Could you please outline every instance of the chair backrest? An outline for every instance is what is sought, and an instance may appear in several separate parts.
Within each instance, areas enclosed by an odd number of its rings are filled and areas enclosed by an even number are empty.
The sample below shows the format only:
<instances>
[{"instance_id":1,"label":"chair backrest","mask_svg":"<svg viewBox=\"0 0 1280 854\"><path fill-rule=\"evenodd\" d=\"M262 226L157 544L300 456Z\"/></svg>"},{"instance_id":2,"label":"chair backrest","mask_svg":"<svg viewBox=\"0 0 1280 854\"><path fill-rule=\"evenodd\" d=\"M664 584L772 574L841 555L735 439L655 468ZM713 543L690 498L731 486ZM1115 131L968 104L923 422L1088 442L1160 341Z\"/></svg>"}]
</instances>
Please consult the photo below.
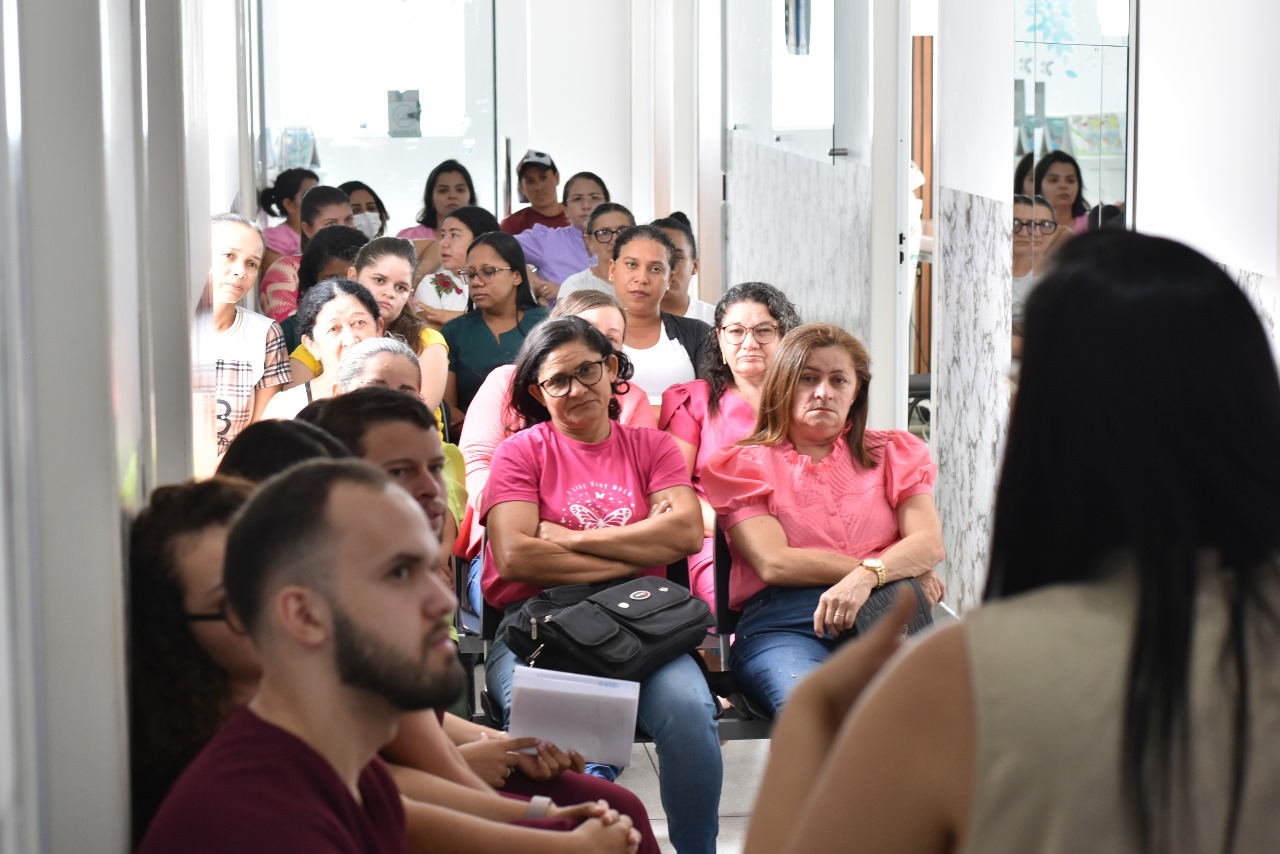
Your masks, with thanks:
<instances>
[{"instance_id":1,"label":"chair backrest","mask_svg":"<svg viewBox=\"0 0 1280 854\"><path fill-rule=\"evenodd\" d=\"M717 520L714 530L714 569L716 632L725 637L732 634L738 622L740 614L730 609L730 585L732 560L726 535Z\"/></svg>"}]
</instances>

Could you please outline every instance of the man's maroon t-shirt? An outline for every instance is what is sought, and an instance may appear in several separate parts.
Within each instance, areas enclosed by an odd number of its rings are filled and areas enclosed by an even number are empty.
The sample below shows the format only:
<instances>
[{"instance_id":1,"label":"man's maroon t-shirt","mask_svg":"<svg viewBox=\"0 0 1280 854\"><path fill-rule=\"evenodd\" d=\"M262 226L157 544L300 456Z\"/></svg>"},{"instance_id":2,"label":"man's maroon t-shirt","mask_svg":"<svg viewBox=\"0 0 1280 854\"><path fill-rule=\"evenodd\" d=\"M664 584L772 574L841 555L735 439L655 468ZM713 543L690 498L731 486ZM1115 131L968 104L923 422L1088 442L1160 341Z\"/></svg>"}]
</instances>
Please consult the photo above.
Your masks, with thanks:
<instances>
[{"instance_id":1,"label":"man's maroon t-shirt","mask_svg":"<svg viewBox=\"0 0 1280 854\"><path fill-rule=\"evenodd\" d=\"M301 740L243 708L237 710L176 782L150 826L138 854L165 852L319 852L325 854L340 852L408 852L404 812L396 786L382 762L376 758L361 772L358 786L362 803L357 802L330 763Z\"/></svg>"},{"instance_id":2,"label":"man's maroon t-shirt","mask_svg":"<svg viewBox=\"0 0 1280 854\"><path fill-rule=\"evenodd\" d=\"M539 223L551 228L567 227L569 223L566 214L562 211L559 215L549 217L539 213L532 207L528 207L512 214L501 221L500 227L503 232L513 235L517 235Z\"/></svg>"}]
</instances>

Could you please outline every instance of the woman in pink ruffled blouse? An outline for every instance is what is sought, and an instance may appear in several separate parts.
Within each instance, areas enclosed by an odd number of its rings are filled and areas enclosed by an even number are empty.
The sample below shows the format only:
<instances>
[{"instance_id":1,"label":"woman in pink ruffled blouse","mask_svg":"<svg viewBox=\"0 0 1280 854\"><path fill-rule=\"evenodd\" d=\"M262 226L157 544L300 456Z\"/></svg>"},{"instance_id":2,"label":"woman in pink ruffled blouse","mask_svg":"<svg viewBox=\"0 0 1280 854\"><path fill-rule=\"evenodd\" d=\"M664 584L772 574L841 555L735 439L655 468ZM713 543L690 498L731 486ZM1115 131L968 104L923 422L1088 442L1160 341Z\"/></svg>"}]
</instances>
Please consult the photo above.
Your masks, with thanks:
<instances>
[{"instance_id":1,"label":"woman in pink ruffled blouse","mask_svg":"<svg viewBox=\"0 0 1280 854\"><path fill-rule=\"evenodd\" d=\"M944 558L940 521L931 495L936 469L925 444L907 431L866 430L870 376L868 352L856 338L833 324L806 324L785 335L761 391L762 408L754 432L739 443L716 451L702 469L701 484L729 539L733 562L729 604L742 613L730 662L737 687L774 715L804 675L822 663L840 643L866 630L902 587L914 590L919 604L913 630L930 623L930 609L945 591L933 568Z\"/></svg>"}]
</instances>

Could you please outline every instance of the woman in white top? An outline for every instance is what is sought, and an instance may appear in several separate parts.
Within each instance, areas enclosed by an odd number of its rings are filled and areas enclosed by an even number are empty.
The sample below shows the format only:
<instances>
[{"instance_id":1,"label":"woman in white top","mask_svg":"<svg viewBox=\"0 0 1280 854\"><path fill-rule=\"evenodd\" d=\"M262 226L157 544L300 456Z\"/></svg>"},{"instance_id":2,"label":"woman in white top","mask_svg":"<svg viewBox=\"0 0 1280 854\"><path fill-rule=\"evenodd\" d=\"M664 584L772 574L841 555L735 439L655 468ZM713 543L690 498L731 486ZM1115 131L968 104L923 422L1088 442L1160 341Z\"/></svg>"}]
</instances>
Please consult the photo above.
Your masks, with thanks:
<instances>
[{"instance_id":1,"label":"woman in white top","mask_svg":"<svg viewBox=\"0 0 1280 854\"><path fill-rule=\"evenodd\" d=\"M304 294L297 312L298 329L302 342L321 362L321 374L274 396L266 408L263 418L291 419L310 402L333 396L343 355L347 348L365 339L379 337L384 333L378 302L363 285L346 278L331 278L318 283Z\"/></svg>"},{"instance_id":2,"label":"woman in white top","mask_svg":"<svg viewBox=\"0 0 1280 854\"><path fill-rule=\"evenodd\" d=\"M774 732L773 752L746 845L747 854L830 850L837 839L874 852L1254 852L1275 850L1280 834L1280 617L1280 399L1280 386L1267 332L1241 289L1212 261L1180 243L1128 232L1096 232L1072 238L1027 302L1025 348L993 518L990 565L983 606L907 648L864 693L863 687L896 644L897 612L798 687Z\"/></svg>"},{"instance_id":3,"label":"woman in white top","mask_svg":"<svg viewBox=\"0 0 1280 854\"><path fill-rule=\"evenodd\" d=\"M456 273L467 266L467 251L473 241L483 234L499 231L499 223L490 212L478 206L469 205L455 209L443 217L436 229L440 261L439 269L421 279L414 294L414 301L419 317L435 329L439 329L450 320L461 315L467 310L469 299L468 287Z\"/></svg>"},{"instance_id":4,"label":"woman in white top","mask_svg":"<svg viewBox=\"0 0 1280 854\"><path fill-rule=\"evenodd\" d=\"M670 285L671 271L677 259L678 249L666 233L654 226L642 225L625 229L615 240L610 275L618 299L628 311L628 324L623 351L635 366L634 380L646 390L656 414L667 387L696 379L695 366L701 364L703 351L713 339L710 325L702 321L670 314L661 310L659 306Z\"/></svg>"},{"instance_id":5,"label":"woman in white top","mask_svg":"<svg viewBox=\"0 0 1280 854\"><path fill-rule=\"evenodd\" d=\"M714 325L715 304L709 303L692 296L690 289L692 277L698 273L698 258L696 240L688 217L683 212L675 211L670 216L655 220L652 225L662 229L677 247L677 256L672 270L670 287L661 304L662 310L675 315L697 319Z\"/></svg>"},{"instance_id":6,"label":"woman in white top","mask_svg":"<svg viewBox=\"0 0 1280 854\"><path fill-rule=\"evenodd\" d=\"M615 290L609 279L612 243L624 229L636 225L634 217L626 207L618 203L606 202L597 206L588 217L585 228L587 252L594 258L592 266L567 278L561 284L557 300L579 290L594 289L613 295Z\"/></svg>"}]
</instances>

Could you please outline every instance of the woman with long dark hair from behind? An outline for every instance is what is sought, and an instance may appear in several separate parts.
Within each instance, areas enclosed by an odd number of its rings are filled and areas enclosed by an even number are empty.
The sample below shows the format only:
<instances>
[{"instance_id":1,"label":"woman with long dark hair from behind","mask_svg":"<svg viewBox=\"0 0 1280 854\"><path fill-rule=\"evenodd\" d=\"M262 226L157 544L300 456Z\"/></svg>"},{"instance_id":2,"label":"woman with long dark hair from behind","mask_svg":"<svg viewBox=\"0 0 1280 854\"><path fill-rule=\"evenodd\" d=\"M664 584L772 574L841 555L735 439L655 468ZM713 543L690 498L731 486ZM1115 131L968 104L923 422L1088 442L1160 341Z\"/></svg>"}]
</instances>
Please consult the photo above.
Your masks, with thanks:
<instances>
[{"instance_id":1,"label":"woman with long dark hair from behind","mask_svg":"<svg viewBox=\"0 0 1280 854\"><path fill-rule=\"evenodd\" d=\"M1102 232L1072 240L1027 301L1024 351L995 508L992 551L983 607L930 635L899 658L868 695L857 697L878 665L897 646L892 626L847 650L798 688L776 731L773 754L746 851L813 851L838 834L881 852L1021 851L1248 852L1272 850L1280 830L1273 805L1280 799L1280 618L1280 445L1266 439L1280 434L1280 384L1267 334L1245 295L1215 263L1180 243L1126 232ZM1210 430L1190 413L1210 413L1226 430Z\"/></svg>"}]
</instances>

